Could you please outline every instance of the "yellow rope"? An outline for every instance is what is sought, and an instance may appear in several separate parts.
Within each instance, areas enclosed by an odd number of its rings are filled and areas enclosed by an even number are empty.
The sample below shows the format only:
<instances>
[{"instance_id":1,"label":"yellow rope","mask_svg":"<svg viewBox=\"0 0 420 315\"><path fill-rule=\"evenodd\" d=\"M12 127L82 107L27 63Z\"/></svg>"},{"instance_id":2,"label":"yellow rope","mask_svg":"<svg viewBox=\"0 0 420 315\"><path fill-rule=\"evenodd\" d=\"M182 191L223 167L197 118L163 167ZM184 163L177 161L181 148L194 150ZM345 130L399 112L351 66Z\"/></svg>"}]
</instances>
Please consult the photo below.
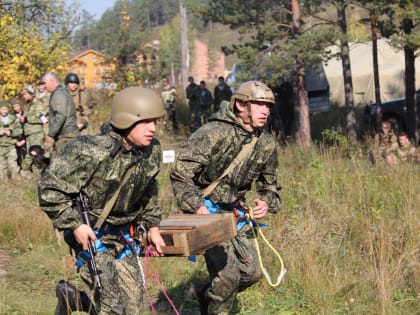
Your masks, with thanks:
<instances>
[{"instance_id":1,"label":"yellow rope","mask_svg":"<svg viewBox=\"0 0 420 315\"><path fill-rule=\"evenodd\" d=\"M282 258L278 252L271 244L267 239L263 233L258 223L255 223L255 228L256 229L252 228L252 230L254 238L258 256L259 263L262 271L269 284L273 287L277 287L281 282L287 272L286 268L284 267L284 263ZM260 250L257 238L257 233L256 235L255 229L259 231L258 232L262 237L265 242L268 246L274 253L277 257L279 261L281 266L279 275L278 275L276 283L273 283L270 275L265 267L264 267ZM247 207L249 208L249 219L251 219L254 223L253 219L253 210L251 207Z\"/></svg>"}]
</instances>

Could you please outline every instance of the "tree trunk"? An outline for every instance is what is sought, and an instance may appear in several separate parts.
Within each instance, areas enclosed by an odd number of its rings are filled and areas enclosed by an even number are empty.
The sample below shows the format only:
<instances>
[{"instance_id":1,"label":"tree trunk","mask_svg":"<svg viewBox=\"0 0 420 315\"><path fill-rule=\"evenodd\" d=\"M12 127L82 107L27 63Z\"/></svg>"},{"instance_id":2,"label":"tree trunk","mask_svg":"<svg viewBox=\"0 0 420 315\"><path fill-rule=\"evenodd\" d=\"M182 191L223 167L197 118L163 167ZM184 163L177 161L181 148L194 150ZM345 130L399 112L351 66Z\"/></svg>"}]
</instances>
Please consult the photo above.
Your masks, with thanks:
<instances>
[{"instance_id":1,"label":"tree trunk","mask_svg":"<svg viewBox=\"0 0 420 315\"><path fill-rule=\"evenodd\" d=\"M294 93L296 97L294 106L295 110L295 127L296 125L295 138L296 142L300 147L307 148L311 147L311 135L309 118L309 114L308 95L305 82L305 66L304 61L300 58L297 59L296 71L293 77L293 81Z\"/></svg>"},{"instance_id":2,"label":"tree trunk","mask_svg":"<svg viewBox=\"0 0 420 315\"><path fill-rule=\"evenodd\" d=\"M295 99L295 140L298 145L303 148L309 148L311 145L311 137L309 115L308 95L305 83L305 77L306 73L304 60L296 56L296 69L293 76L293 83ZM296 0L291 0L292 21L291 21L293 33L296 37L302 33L301 24L299 2Z\"/></svg>"},{"instance_id":3,"label":"tree trunk","mask_svg":"<svg viewBox=\"0 0 420 315\"><path fill-rule=\"evenodd\" d=\"M376 116L375 127L376 131L379 131L382 121L381 99L380 92L379 68L378 61L377 35L377 23L376 10L372 9L370 13L371 21L372 48L373 63L374 81L375 94L376 110Z\"/></svg>"},{"instance_id":4,"label":"tree trunk","mask_svg":"<svg viewBox=\"0 0 420 315\"><path fill-rule=\"evenodd\" d=\"M347 39L347 26L345 10L347 5L342 1L338 1L336 5L339 26L342 32L344 38L341 42L341 54L343 73L344 86L345 98L346 120L346 129L347 137L356 140L357 136L357 125L354 102L353 95L352 73L351 71L350 56L349 45Z\"/></svg>"},{"instance_id":5,"label":"tree trunk","mask_svg":"<svg viewBox=\"0 0 420 315\"><path fill-rule=\"evenodd\" d=\"M180 20L181 18L180 24L181 28L180 32L181 36L181 70L181 84L183 88L183 92L185 93L185 90L188 84L188 74L189 70L188 57L188 46L187 23L187 17L186 8L182 6L182 1L180 0Z\"/></svg>"},{"instance_id":6,"label":"tree trunk","mask_svg":"<svg viewBox=\"0 0 420 315\"><path fill-rule=\"evenodd\" d=\"M404 48L405 60L405 82L406 90L405 94L407 111L406 112L406 125L407 133L410 139L416 139L417 116L415 102L415 53L413 49L405 44ZM403 19L403 26L405 34L408 35L412 33L413 23L411 19Z\"/></svg>"}]
</instances>

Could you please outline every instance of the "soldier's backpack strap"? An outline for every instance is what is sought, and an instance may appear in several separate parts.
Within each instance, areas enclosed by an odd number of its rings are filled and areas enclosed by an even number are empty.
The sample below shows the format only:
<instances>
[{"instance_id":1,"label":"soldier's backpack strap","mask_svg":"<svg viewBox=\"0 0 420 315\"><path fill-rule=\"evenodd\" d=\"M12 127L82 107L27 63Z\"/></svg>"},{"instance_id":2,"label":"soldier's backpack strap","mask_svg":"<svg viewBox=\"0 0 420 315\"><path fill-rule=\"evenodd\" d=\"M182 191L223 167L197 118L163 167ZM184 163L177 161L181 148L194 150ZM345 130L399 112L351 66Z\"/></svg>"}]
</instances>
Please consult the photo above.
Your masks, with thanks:
<instances>
[{"instance_id":1,"label":"soldier's backpack strap","mask_svg":"<svg viewBox=\"0 0 420 315\"><path fill-rule=\"evenodd\" d=\"M99 216L97 221L94 227L95 230L99 230L102 226L112 209L118 197L122 187L127 181L130 176L134 170L135 168L133 164L129 169L127 169L119 186L110 200L106 203L100 216Z\"/></svg>"},{"instance_id":2,"label":"soldier's backpack strap","mask_svg":"<svg viewBox=\"0 0 420 315\"><path fill-rule=\"evenodd\" d=\"M209 184L206 188L202 190L203 196L206 197L211 194L211 193L217 186L223 178L233 171L233 170L238 164L246 159L252 152L258 139L258 137L257 136L253 136L251 141L243 146L241 150L238 154L232 161L228 167L225 170L216 180Z\"/></svg>"}]
</instances>

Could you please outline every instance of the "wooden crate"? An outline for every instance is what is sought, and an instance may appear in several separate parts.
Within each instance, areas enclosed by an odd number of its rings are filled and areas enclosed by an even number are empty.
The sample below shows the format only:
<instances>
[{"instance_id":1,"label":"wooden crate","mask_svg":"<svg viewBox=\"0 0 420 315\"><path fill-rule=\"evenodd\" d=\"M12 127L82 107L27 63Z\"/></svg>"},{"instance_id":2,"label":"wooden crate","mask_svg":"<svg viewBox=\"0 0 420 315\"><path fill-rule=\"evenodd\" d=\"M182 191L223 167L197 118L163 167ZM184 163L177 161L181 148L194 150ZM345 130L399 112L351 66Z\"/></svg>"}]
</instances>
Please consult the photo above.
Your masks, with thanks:
<instances>
[{"instance_id":1,"label":"wooden crate","mask_svg":"<svg viewBox=\"0 0 420 315\"><path fill-rule=\"evenodd\" d=\"M236 219L230 212L225 214L204 215L202 214L189 214L171 215L166 219L161 221L160 228L160 232L166 244L163 250L165 255L174 256L189 256L203 253L208 249L231 239L237 234Z\"/></svg>"}]
</instances>

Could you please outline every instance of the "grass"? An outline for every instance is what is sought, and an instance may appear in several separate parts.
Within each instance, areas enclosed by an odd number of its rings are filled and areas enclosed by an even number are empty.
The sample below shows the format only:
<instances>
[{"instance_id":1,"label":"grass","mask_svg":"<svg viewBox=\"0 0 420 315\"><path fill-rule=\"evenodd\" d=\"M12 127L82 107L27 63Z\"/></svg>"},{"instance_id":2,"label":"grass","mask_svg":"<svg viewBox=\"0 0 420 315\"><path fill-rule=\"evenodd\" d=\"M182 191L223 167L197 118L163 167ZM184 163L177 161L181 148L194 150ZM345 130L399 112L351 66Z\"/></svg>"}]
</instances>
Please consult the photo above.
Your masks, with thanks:
<instances>
[{"instance_id":1,"label":"grass","mask_svg":"<svg viewBox=\"0 0 420 315\"><path fill-rule=\"evenodd\" d=\"M368 163L364 146L339 143L339 146L315 146L305 152L292 145L279 148L280 178L283 205L279 215L270 215L266 222L270 227L263 232L283 257L288 273L279 287L271 288L265 280L239 294L236 314L376 314L391 315L416 314L420 308L420 185L420 165L408 165L392 168ZM0 248L9 255L8 276L0 279L0 314L52 314L55 304L54 287L59 278L76 276L66 274L61 267L61 257L67 254L66 246L59 247L47 216L37 207L36 182L10 182L4 185L0 213ZM184 258L169 257L153 259L152 263L159 279L182 314L199 314L197 302L188 297L187 291L191 283L205 280L207 275L202 256L198 256L198 261L193 263ZM163 164L158 178L160 186L160 203L166 214L177 211L168 177L171 164ZM274 280L279 272L278 262L268 248L261 243L263 260ZM163 132L159 135L163 150L176 149L184 136L178 136L175 140ZM158 304L158 314L171 314L170 307L164 302ZM155 300L162 296L157 285L150 281L152 296ZM106 120L107 111L106 106L97 110L98 122Z\"/></svg>"}]
</instances>

